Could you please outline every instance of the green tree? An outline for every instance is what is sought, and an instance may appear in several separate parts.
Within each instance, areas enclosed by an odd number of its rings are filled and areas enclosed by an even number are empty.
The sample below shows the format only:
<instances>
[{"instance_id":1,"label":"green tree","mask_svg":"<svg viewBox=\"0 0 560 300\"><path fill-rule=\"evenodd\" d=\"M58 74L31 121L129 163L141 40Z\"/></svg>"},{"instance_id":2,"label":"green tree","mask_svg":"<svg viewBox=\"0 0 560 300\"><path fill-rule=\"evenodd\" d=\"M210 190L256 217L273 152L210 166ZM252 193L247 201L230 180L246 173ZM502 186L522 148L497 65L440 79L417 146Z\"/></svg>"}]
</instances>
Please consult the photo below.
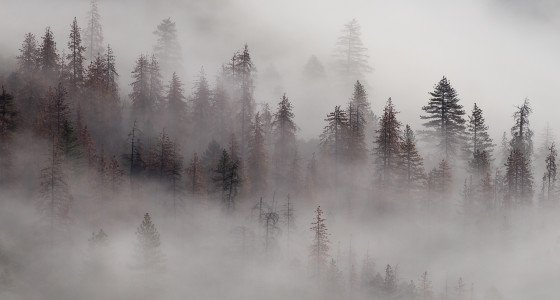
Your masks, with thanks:
<instances>
[{"instance_id":1,"label":"green tree","mask_svg":"<svg viewBox=\"0 0 560 300\"><path fill-rule=\"evenodd\" d=\"M56 45L53 34L48 26L45 31L45 34L42 38L42 43L39 48L38 56L38 60L39 66L43 76L46 78L58 78L57 76L60 66L60 59L56 49ZM48 81L52 83L52 80Z\"/></svg>"},{"instance_id":2,"label":"green tree","mask_svg":"<svg viewBox=\"0 0 560 300\"><path fill-rule=\"evenodd\" d=\"M403 173L406 190L409 196L410 196L413 191L417 191L425 186L427 178L425 172L423 164L423 159L418 152L416 145L416 141L414 133L408 124L406 125L401 140L399 150L400 162Z\"/></svg>"},{"instance_id":3,"label":"green tree","mask_svg":"<svg viewBox=\"0 0 560 300\"><path fill-rule=\"evenodd\" d=\"M395 184L397 178L399 166L401 165L400 142L400 128L402 125L396 118L397 113L391 100L391 98L389 98L385 107L383 115L380 120L377 132L376 145L374 149L377 182L381 188L396 188Z\"/></svg>"},{"instance_id":4,"label":"green tree","mask_svg":"<svg viewBox=\"0 0 560 300\"><path fill-rule=\"evenodd\" d=\"M493 149L495 145L490 137L488 133L488 127L485 122L482 109L475 103L473 109L471 113L468 117L467 128L467 146L468 144L467 152L471 156L476 155L477 151L481 153L486 152L487 157L490 162L492 158Z\"/></svg>"},{"instance_id":5,"label":"green tree","mask_svg":"<svg viewBox=\"0 0 560 300\"><path fill-rule=\"evenodd\" d=\"M529 161L521 150L517 149L512 149L505 165L506 171L504 181L506 188L506 192L504 198L506 208L512 208L521 205L527 205L532 202L533 190L533 176L530 167Z\"/></svg>"},{"instance_id":6,"label":"green tree","mask_svg":"<svg viewBox=\"0 0 560 300\"><path fill-rule=\"evenodd\" d=\"M142 270L149 271L162 271L165 267L165 257L161 251L161 246L160 235L154 224L152 222L150 215L146 213L141 224L137 229L136 235L137 237L137 250L136 254L137 258L137 267Z\"/></svg>"}]
</instances>

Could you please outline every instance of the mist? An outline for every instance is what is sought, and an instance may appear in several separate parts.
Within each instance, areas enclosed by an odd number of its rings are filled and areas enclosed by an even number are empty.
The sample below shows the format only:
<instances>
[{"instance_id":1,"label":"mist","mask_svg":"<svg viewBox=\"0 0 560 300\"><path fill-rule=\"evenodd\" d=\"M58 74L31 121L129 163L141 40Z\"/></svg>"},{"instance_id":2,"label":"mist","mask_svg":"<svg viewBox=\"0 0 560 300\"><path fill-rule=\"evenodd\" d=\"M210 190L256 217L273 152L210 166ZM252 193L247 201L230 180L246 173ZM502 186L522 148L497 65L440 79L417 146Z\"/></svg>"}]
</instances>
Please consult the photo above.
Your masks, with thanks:
<instances>
[{"instance_id":1,"label":"mist","mask_svg":"<svg viewBox=\"0 0 560 300\"><path fill-rule=\"evenodd\" d=\"M555 89L560 70L560 6L554 1L491 0L460 3L445 1L287 1L282 2L223 0L195 1L84 1L55 0L2 2L0 41L0 260L0 299L399 299L557 299L560 274L560 196L556 181L556 130L560 125Z\"/></svg>"}]
</instances>

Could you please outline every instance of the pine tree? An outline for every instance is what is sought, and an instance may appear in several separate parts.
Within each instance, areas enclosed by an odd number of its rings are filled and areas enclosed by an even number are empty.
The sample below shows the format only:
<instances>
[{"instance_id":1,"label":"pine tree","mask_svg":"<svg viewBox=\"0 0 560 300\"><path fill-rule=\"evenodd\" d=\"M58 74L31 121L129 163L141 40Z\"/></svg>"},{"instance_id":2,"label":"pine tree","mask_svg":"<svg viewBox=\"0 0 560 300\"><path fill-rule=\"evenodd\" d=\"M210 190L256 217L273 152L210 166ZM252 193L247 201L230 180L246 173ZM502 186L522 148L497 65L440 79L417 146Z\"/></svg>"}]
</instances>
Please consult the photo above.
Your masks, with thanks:
<instances>
[{"instance_id":1,"label":"pine tree","mask_svg":"<svg viewBox=\"0 0 560 300\"><path fill-rule=\"evenodd\" d=\"M72 94L76 95L83 84L84 76L84 53L86 49L82 44L80 33L80 29L78 26L76 18L74 18L71 28L68 44L69 54L64 58L68 59L68 67L71 75L70 82L70 89Z\"/></svg>"},{"instance_id":2,"label":"pine tree","mask_svg":"<svg viewBox=\"0 0 560 300\"><path fill-rule=\"evenodd\" d=\"M433 296L432 283L428 276L428 272L426 271L420 276L419 285L418 295L420 300L432 300Z\"/></svg>"},{"instance_id":3,"label":"pine tree","mask_svg":"<svg viewBox=\"0 0 560 300\"><path fill-rule=\"evenodd\" d=\"M173 73L171 81L169 82L167 95L166 98L166 105L165 107L168 121L166 125L170 128L178 128L179 130L178 135L181 131L185 124L187 111L187 105L185 99L183 85L176 73Z\"/></svg>"},{"instance_id":4,"label":"pine tree","mask_svg":"<svg viewBox=\"0 0 560 300\"><path fill-rule=\"evenodd\" d=\"M214 172L217 165L222 155L223 149L214 139L208 145L207 149L204 152L202 156L201 163L202 168L203 172L202 172L205 176L205 184L209 192L212 192L212 188L215 186L213 178L214 178Z\"/></svg>"},{"instance_id":5,"label":"pine tree","mask_svg":"<svg viewBox=\"0 0 560 300\"><path fill-rule=\"evenodd\" d=\"M273 128L274 141L273 145L274 151L273 153L275 185L278 187L285 185L290 175L290 171L288 167L291 158L296 148L296 132L298 129L294 121L294 117L293 108L291 103L284 93L278 105L277 111L273 114L273 120L271 124Z\"/></svg>"},{"instance_id":6,"label":"pine tree","mask_svg":"<svg viewBox=\"0 0 560 300\"><path fill-rule=\"evenodd\" d=\"M159 63L155 55L152 54L149 63L148 67L149 77L149 100L154 106L156 110L161 109L164 102L163 91L164 90L163 85L161 72L160 68Z\"/></svg>"},{"instance_id":7,"label":"pine tree","mask_svg":"<svg viewBox=\"0 0 560 300\"><path fill-rule=\"evenodd\" d=\"M176 24L168 18L161 21L157 28L153 33L157 36L157 42L154 47L154 51L157 58L161 63L163 72L169 72L173 68L176 70L182 68L180 67L181 53L181 48L177 39L177 35Z\"/></svg>"},{"instance_id":8,"label":"pine tree","mask_svg":"<svg viewBox=\"0 0 560 300\"><path fill-rule=\"evenodd\" d=\"M143 157L143 147L141 141L138 136L138 129L135 122L131 131L129 134L130 148L127 154L124 154L123 157L127 163L129 171L129 175L132 185L132 178L139 177L146 167Z\"/></svg>"},{"instance_id":9,"label":"pine tree","mask_svg":"<svg viewBox=\"0 0 560 300\"><path fill-rule=\"evenodd\" d=\"M304 67L303 71L303 75L306 80L310 82L315 82L326 77L326 74L325 69L323 65L315 55L312 55Z\"/></svg>"},{"instance_id":10,"label":"pine tree","mask_svg":"<svg viewBox=\"0 0 560 300\"><path fill-rule=\"evenodd\" d=\"M530 161L533 154L533 143L532 139L533 133L529 126L529 115L533 112L529 104L529 100L526 98L521 106L516 106L517 110L514 114L514 119L515 125L511 128L512 139L510 143L511 148L522 152L526 160Z\"/></svg>"},{"instance_id":11,"label":"pine tree","mask_svg":"<svg viewBox=\"0 0 560 300\"><path fill-rule=\"evenodd\" d=\"M477 179L481 178L487 174L485 173L488 173L490 169L490 159L487 151L478 149L472 154L474 156L473 157L471 161L469 161L469 167L471 174L475 175Z\"/></svg>"},{"instance_id":12,"label":"pine tree","mask_svg":"<svg viewBox=\"0 0 560 300\"><path fill-rule=\"evenodd\" d=\"M26 33L21 48L19 49L20 55L17 56L18 65L20 73L25 76L29 76L35 73L38 68L38 51L39 51L36 38L32 33Z\"/></svg>"},{"instance_id":13,"label":"pine tree","mask_svg":"<svg viewBox=\"0 0 560 300\"><path fill-rule=\"evenodd\" d=\"M546 191L546 199L550 204L551 198L555 196L555 187L557 167L556 164L557 152L554 141L551 145L549 148L549 152L546 157L545 162L546 170L544 176L544 184Z\"/></svg>"},{"instance_id":14,"label":"pine tree","mask_svg":"<svg viewBox=\"0 0 560 300\"><path fill-rule=\"evenodd\" d=\"M349 146L349 155L350 160L357 164L364 164L367 159L367 149L366 145L370 140L365 138L374 134L375 117L371 109L364 86L358 81L356 81L352 98L350 100L347 113L349 121L349 138L348 142Z\"/></svg>"},{"instance_id":15,"label":"pine tree","mask_svg":"<svg viewBox=\"0 0 560 300\"><path fill-rule=\"evenodd\" d=\"M42 38L42 43L39 48L38 58L38 62L40 69L42 73L45 78L55 78L60 66L60 61L58 53L57 55L56 45L53 34L48 26L45 31L45 34Z\"/></svg>"},{"instance_id":16,"label":"pine tree","mask_svg":"<svg viewBox=\"0 0 560 300\"><path fill-rule=\"evenodd\" d=\"M136 234L138 242L136 255L137 257L137 267L142 270L149 271L162 271L165 267L165 257L161 251L161 246L160 235L154 224L152 222L150 215L146 213L142 222L138 228Z\"/></svg>"},{"instance_id":17,"label":"pine tree","mask_svg":"<svg viewBox=\"0 0 560 300\"><path fill-rule=\"evenodd\" d=\"M198 79L194 87L195 91L193 97L191 98L192 106L192 114L193 136L201 137L199 143L204 144L208 143L210 140L210 132L206 130L210 127L211 117L211 95L204 69L201 69Z\"/></svg>"},{"instance_id":18,"label":"pine tree","mask_svg":"<svg viewBox=\"0 0 560 300\"><path fill-rule=\"evenodd\" d=\"M43 107L41 114L42 119L40 131L42 131L45 137L55 139L55 143L58 145L62 134L64 130L64 124L68 119L70 112L66 99L67 92L63 85L60 82L55 89L49 88L47 95L47 99Z\"/></svg>"},{"instance_id":19,"label":"pine tree","mask_svg":"<svg viewBox=\"0 0 560 300\"><path fill-rule=\"evenodd\" d=\"M535 160L538 161L544 161L549 153L549 149L552 144L553 142L554 144L555 137L553 132L548 122L544 130L541 135L541 141L540 145L535 154Z\"/></svg>"},{"instance_id":20,"label":"pine tree","mask_svg":"<svg viewBox=\"0 0 560 300\"><path fill-rule=\"evenodd\" d=\"M506 193L504 199L506 208L512 208L519 205L525 204L529 204L532 202L533 190L533 176L529 165L529 161L521 150L517 149L513 149L510 154L505 165L506 171L504 182L506 186Z\"/></svg>"},{"instance_id":21,"label":"pine tree","mask_svg":"<svg viewBox=\"0 0 560 300\"><path fill-rule=\"evenodd\" d=\"M223 80L220 78L217 79L216 86L211 94L211 107L210 111L212 114L211 120L213 121L212 126L213 132L212 136L213 136L221 142L225 142L227 136L227 132L231 130L233 122L231 118L232 112L231 104L230 104L227 92L224 86Z\"/></svg>"},{"instance_id":22,"label":"pine tree","mask_svg":"<svg viewBox=\"0 0 560 300\"><path fill-rule=\"evenodd\" d=\"M460 300L462 300L466 299L466 294L465 285L463 280L461 276L458 281L456 288L455 286L455 291L456 295L455 299Z\"/></svg>"},{"instance_id":23,"label":"pine tree","mask_svg":"<svg viewBox=\"0 0 560 300\"><path fill-rule=\"evenodd\" d=\"M490 162L492 159L492 155L494 144L488 133L488 127L485 123L485 120L482 113L482 109L475 103L471 115L468 116L467 131L467 143L468 147L467 151L470 155L468 156L476 155L477 152L481 153L485 152L488 159Z\"/></svg>"},{"instance_id":24,"label":"pine tree","mask_svg":"<svg viewBox=\"0 0 560 300\"><path fill-rule=\"evenodd\" d=\"M329 248L330 242L328 237L329 235L325 222L325 220L322 216L323 212L319 205L315 211L314 221L311 223L311 227L310 229L313 234L313 241L310 250L311 265L314 269L313 272L315 277L319 280L321 279L322 273L327 265L327 263L329 256Z\"/></svg>"},{"instance_id":25,"label":"pine tree","mask_svg":"<svg viewBox=\"0 0 560 300\"><path fill-rule=\"evenodd\" d=\"M510 153L510 144L507 138L506 132L504 130L500 144L500 157L501 161L500 165L501 165L505 164Z\"/></svg>"},{"instance_id":26,"label":"pine tree","mask_svg":"<svg viewBox=\"0 0 560 300\"><path fill-rule=\"evenodd\" d=\"M406 124L400 144L399 155L401 166L403 173L405 185L405 189L410 197L412 192L422 188L426 185L427 178L425 172L423 164L423 159L418 152L416 145L416 141L414 133L408 124L407 126Z\"/></svg>"},{"instance_id":27,"label":"pine tree","mask_svg":"<svg viewBox=\"0 0 560 300\"><path fill-rule=\"evenodd\" d=\"M346 112L340 109L340 106L335 106L335 110L327 115L325 121L329 123L324 128L323 132L320 137L320 145L323 153L333 160L335 169L334 173L335 177L335 185L338 185L338 168L340 164L346 156L347 144L348 121Z\"/></svg>"},{"instance_id":28,"label":"pine tree","mask_svg":"<svg viewBox=\"0 0 560 300\"><path fill-rule=\"evenodd\" d=\"M241 182L239 176L239 161L232 161L232 160L228 152L224 149L221 157L214 171L215 176L212 178L216 186L217 190L221 192L221 202L226 213L231 214L235 208L236 199Z\"/></svg>"},{"instance_id":29,"label":"pine tree","mask_svg":"<svg viewBox=\"0 0 560 300\"><path fill-rule=\"evenodd\" d=\"M439 193L443 194L447 194L451 192L451 187L453 180L451 168L446 160L442 160L439 164L438 167L433 175L433 180L435 187Z\"/></svg>"},{"instance_id":30,"label":"pine tree","mask_svg":"<svg viewBox=\"0 0 560 300\"><path fill-rule=\"evenodd\" d=\"M114 194L119 192L122 186L124 179L124 172L120 167L119 163L116 157L117 156L112 156L111 160L108 167L108 174L112 193L114 193Z\"/></svg>"},{"instance_id":31,"label":"pine tree","mask_svg":"<svg viewBox=\"0 0 560 300\"><path fill-rule=\"evenodd\" d=\"M105 89L107 93L112 94L118 99L118 85L117 81L119 75L116 70L116 63L114 54L112 49L108 43L104 56L105 85Z\"/></svg>"},{"instance_id":32,"label":"pine tree","mask_svg":"<svg viewBox=\"0 0 560 300\"><path fill-rule=\"evenodd\" d=\"M84 32L84 38L86 45L86 57L91 61L99 54L103 52L103 38L102 27L100 21L100 16L98 10L97 4L97 0L91 0L90 5L90 9L88 13L88 23L87 27Z\"/></svg>"},{"instance_id":33,"label":"pine tree","mask_svg":"<svg viewBox=\"0 0 560 300\"><path fill-rule=\"evenodd\" d=\"M337 39L336 47L334 52L335 62L334 66L336 71L341 75L352 80L364 78L365 74L371 72L372 69L368 62L367 48L364 47L361 38L361 28L356 19L352 19L349 23L345 24L341 32L341 36Z\"/></svg>"},{"instance_id":34,"label":"pine tree","mask_svg":"<svg viewBox=\"0 0 560 300\"><path fill-rule=\"evenodd\" d=\"M463 117L465 113L462 105L459 104L459 99L455 90L451 85L447 78L443 77L435 87L433 92L430 92L431 98L427 106L422 107L426 114L420 117L428 122L422 124L428 129L425 133L428 138L434 139L441 153L446 160L450 160L457 154L458 146L462 143L465 127L464 125L465 121Z\"/></svg>"},{"instance_id":35,"label":"pine tree","mask_svg":"<svg viewBox=\"0 0 560 300\"><path fill-rule=\"evenodd\" d=\"M197 154L196 151L187 170L187 186L188 190L193 196L197 198L201 198L205 193L205 184L202 167Z\"/></svg>"},{"instance_id":36,"label":"pine tree","mask_svg":"<svg viewBox=\"0 0 560 300\"><path fill-rule=\"evenodd\" d=\"M0 96L0 186L7 182L11 176L13 170L11 145L13 134L17 127L17 122L18 112L15 104L13 95L7 93L4 87L2 85L2 93Z\"/></svg>"},{"instance_id":37,"label":"pine tree","mask_svg":"<svg viewBox=\"0 0 560 300\"><path fill-rule=\"evenodd\" d=\"M248 165L249 169L249 175L252 191L255 196L259 193L266 192L267 186L267 178L268 172L267 159L267 155L265 146L264 133L262 122L258 112L255 117L253 132L250 138L249 143Z\"/></svg>"},{"instance_id":38,"label":"pine tree","mask_svg":"<svg viewBox=\"0 0 560 300\"><path fill-rule=\"evenodd\" d=\"M153 146L149 152L148 156L147 165L147 175L157 179L162 183L165 183L167 175L167 172L171 164L172 160L173 144L164 128L159 138Z\"/></svg>"},{"instance_id":39,"label":"pine tree","mask_svg":"<svg viewBox=\"0 0 560 300\"><path fill-rule=\"evenodd\" d=\"M388 264L387 265L385 271L385 276L383 284L383 290L387 295L391 295L395 293L397 288L397 284L396 271L394 271L392 267Z\"/></svg>"},{"instance_id":40,"label":"pine tree","mask_svg":"<svg viewBox=\"0 0 560 300\"><path fill-rule=\"evenodd\" d=\"M134 80L131 84L132 88L132 92L129 96L132 102L132 114L135 119L145 120L147 118L155 111L155 104L150 96L150 86L149 82L150 74L148 61L145 55L140 55L136 62L136 66L132 72L132 76Z\"/></svg>"},{"instance_id":41,"label":"pine tree","mask_svg":"<svg viewBox=\"0 0 560 300\"><path fill-rule=\"evenodd\" d=\"M398 168L401 164L400 157L400 128L402 125L396 118L397 113L391 100L391 98L389 98L385 107L383 115L379 122L379 128L377 131L376 145L374 149L376 172L376 179L380 187L388 188L395 187L396 180L398 172Z\"/></svg>"}]
</instances>

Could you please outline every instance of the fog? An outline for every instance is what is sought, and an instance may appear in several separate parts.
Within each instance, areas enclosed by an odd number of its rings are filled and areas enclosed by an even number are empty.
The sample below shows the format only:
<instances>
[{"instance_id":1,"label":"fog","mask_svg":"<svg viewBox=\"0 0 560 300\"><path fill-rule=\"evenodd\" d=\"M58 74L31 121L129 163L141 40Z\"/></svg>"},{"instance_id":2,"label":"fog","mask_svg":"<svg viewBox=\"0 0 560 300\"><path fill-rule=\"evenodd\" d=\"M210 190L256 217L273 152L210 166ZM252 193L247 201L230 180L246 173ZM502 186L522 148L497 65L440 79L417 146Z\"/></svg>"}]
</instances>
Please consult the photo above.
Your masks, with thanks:
<instances>
[{"instance_id":1,"label":"fog","mask_svg":"<svg viewBox=\"0 0 560 300\"><path fill-rule=\"evenodd\" d=\"M0 83L13 98L18 116L9 117L9 105L0 107L0 299L558 299L560 274L560 194L556 189L555 132L560 125L555 88L560 74L560 5L551 0L429 1L281 1L233 0L97 1L103 35L103 53L109 43L115 56L116 79L97 84L93 62L85 56L81 82L65 69L71 58L45 72L45 58L37 52L32 72L24 69L21 58L25 33L33 33L41 50L46 26L50 26L59 56L68 55L70 27L75 16L85 45L90 0L8 1L0 4ZM461 126L448 142L424 123L430 94L447 81L455 88L467 125L475 102L483 111L490 142L471 145L472 132ZM368 71L340 71L335 53L342 29L356 19ZM156 29L167 17L174 23L179 51L168 65L159 51ZM147 70L153 70L152 53L159 61L161 82L150 72L149 97L155 103L146 112L139 109L143 92L137 70L141 55L146 55ZM406 124L411 126L420 161L417 177L405 175ZM392 133L383 116L393 104L399 124L394 139L382 137ZM339 105L351 118L347 123L330 127L329 114ZM229 62L243 58L244 48L251 56L242 77ZM281 109L289 100L294 126L284 128ZM140 229L147 212L161 240ZM180 98L171 92L173 71L183 84ZM355 98L360 80L367 94L363 104ZM355 102L359 134L353 136L352 106ZM322 216L328 234L320 235L315 223ZM309 68L313 55L324 68ZM315 243L326 236L324 254ZM526 98L530 113L519 117ZM201 89L201 69L209 86ZM267 125L265 104L269 105L270 120ZM111 73L103 61L102 74ZM529 126L518 131L520 120ZM68 107L52 105L59 99ZM63 111L55 121L53 110ZM264 121L255 121L257 111Z\"/></svg>"}]
</instances>

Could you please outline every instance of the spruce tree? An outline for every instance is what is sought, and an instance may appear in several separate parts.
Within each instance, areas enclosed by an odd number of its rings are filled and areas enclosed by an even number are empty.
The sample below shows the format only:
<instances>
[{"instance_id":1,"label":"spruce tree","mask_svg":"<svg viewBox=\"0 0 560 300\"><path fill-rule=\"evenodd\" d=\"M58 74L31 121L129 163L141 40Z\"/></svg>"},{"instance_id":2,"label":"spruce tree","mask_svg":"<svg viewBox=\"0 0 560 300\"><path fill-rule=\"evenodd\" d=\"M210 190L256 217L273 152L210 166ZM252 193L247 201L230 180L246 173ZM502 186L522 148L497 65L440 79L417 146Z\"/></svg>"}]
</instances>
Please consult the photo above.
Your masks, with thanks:
<instances>
[{"instance_id":1,"label":"spruce tree","mask_svg":"<svg viewBox=\"0 0 560 300\"><path fill-rule=\"evenodd\" d=\"M275 185L278 187L285 185L290 175L290 171L288 165L296 147L296 133L298 129L294 121L294 117L293 108L291 103L284 93L278 105L277 111L273 114L273 120L271 124L273 129L274 140L273 145L273 156Z\"/></svg>"},{"instance_id":2,"label":"spruce tree","mask_svg":"<svg viewBox=\"0 0 560 300\"><path fill-rule=\"evenodd\" d=\"M118 85L117 81L119 75L116 70L116 63L114 54L112 49L108 43L106 50L104 54L104 60L105 82L105 88L106 92L115 96L118 100Z\"/></svg>"},{"instance_id":3,"label":"spruce tree","mask_svg":"<svg viewBox=\"0 0 560 300\"><path fill-rule=\"evenodd\" d=\"M510 142L511 149L518 150L522 152L526 160L530 160L533 154L533 140L532 142L533 133L529 126L529 117L532 112L532 110L529 104L529 100L526 98L521 106L517 106L514 115L514 119L515 125L511 129L512 139Z\"/></svg>"},{"instance_id":4,"label":"spruce tree","mask_svg":"<svg viewBox=\"0 0 560 300\"><path fill-rule=\"evenodd\" d=\"M255 116L253 131L249 141L248 168L252 191L254 195L261 193L266 192L267 186L268 167L267 164L267 155L265 146L264 133L262 122L258 112Z\"/></svg>"},{"instance_id":5,"label":"spruce tree","mask_svg":"<svg viewBox=\"0 0 560 300\"><path fill-rule=\"evenodd\" d=\"M53 34L48 26L45 31L45 34L42 38L42 42L39 48L38 59L38 63L43 76L46 78L56 78L59 70L60 65L60 61L59 56L56 49L56 45ZM48 81L52 83L52 80Z\"/></svg>"},{"instance_id":6,"label":"spruce tree","mask_svg":"<svg viewBox=\"0 0 560 300\"><path fill-rule=\"evenodd\" d=\"M13 95L7 93L4 87L2 85L2 93L0 96L0 186L7 182L11 176L13 169L11 145L13 134L17 127L17 122L18 112L15 104Z\"/></svg>"},{"instance_id":7,"label":"spruce tree","mask_svg":"<svg viewBox=\"0 0 560 300\"><path fill-rule=\"evenodd\" d=\"M165 267L165 257L161 251L161 246L160 235L154 224L152 222L150 215L146 213L141 224L137 229L136 235L137 237L137 251L136 253L137 263L136 267L145 271L162 271Z\"/></svg>"},{"instance_id":8,"label":"spruce tree","mask_svg":"<svg viewBox=\"0 0 560 300\"><path fill-rule=\"evenodd\" d=\"M427 106L422 107L426 115L421 116L421 119L428 120L424 125L427 129L425 133L427 138L436 143L442 156L447 160L454 158L458 151L458 147L462 144L465 128L464 124L465 122L464 118L465 112L462 105L459 104L459 99L455 90L451 85L447 78L443 77L435 87L433 92L430 92L431 98Z\"/></svg>"},{"instance_id":9,"label":"spruce tree","mask_svg":"<svg viewBox=\"0 0 560 300\"><path fill-rule=\"evenodd\" d=\"M223 148L213 139L208 145L202 156L201 160L201 164L203 172L205 179L205 184L209 192L213 190L211 189L217 185L213 184L214 172L219 160L223 153L222 152Z\"/></svg>"},{"instance_id":10,"label":"spruce tree","mask_svg":"<svg viewBox=\"0 0 560 300\"><path fill-rule=\"evenodd\" d=\"M102 27L100 21L100 16L98 10L97 4L97 0L91 0L90 5L90 9L88 13L88 23L87 27L84 31L84 39L86 47L86 57L91 61L98 55L103 52L103 38Z\"/></svg>"},{"instance_id":11,"label":"spruce tree","mask_svg":"<svg viewBox=\"0 0 560 300\"><path fill-rule=\"evenodd\" d=\"M194 87L194 94L191 99L192 107L192 112L191 116L193 135L196 137L200 137L198 143L207 144L210 140L210 131L206 130L210 127L211 121L211 92L203 69L201 69L198 79Z\"/></svg>"},{"instance_id":12,"label":"spruce tree","mask_svg":"<svg viewBox=\"0 0 560 300\"><path fill-rule=\"evenodd\" d=\"M77 23L76 18L74 18L69 36L68 46L69 54L65 58L69 61L68 64L69 71L71 75L70 80L70 89L72 93L75 97L83 84L84 74L84 66L83 66L85 58L84 57L85 48L82 44L80 33L80 29Z\"/></svg>"},{"instance_id":13,"label":"spruce tree","mask_svg":"<svg viewBox=\"0 0 560 300\"><path fill-rule=\"evenodd\" d=\"M223 149L222 154L214 171L214 175L213 180L217 189L221 194L221 203L225 212L231 214L235 208L236 199L241 182L239 176L239 161L232 161L232 160L227 150Z\"/></svg>"},{"instance_id":14,"label":"spruce tree","mask_svg":"<svg viewBox=\"0 0 560 300\"><path fill-rule=\"evenodd\" d=\"M317 280L320 280L326 267L329 256L329 250L330 246L329 235L325 222L325 219L321 216L324 214L319 205L315 211L313 221L310 229L313 235L312 244L310 248L310 257L311 261L310 265L313 269L313 273Z\"/></svg>"},{"instance_id":15,"label":"spruce tree","mask_svg":"<svg viewBox=\"0 0 560 300\"><path fill-rule=\"evenodd\" d=\"M400 128L402 125L396 118L397 113L391 100L391 98L389 98L385 107L383 115L380 120L377 132L376 145L374 149L376 171L376 180L380 187L385 189L395 187L398 172L398 168L401 164L400 155Z\"/></svg>"},{"instance_id":16,"label":"spruce tree","mask_svg":"<svg viewBox=\"0 0 560 300\"><path fill-rule=\"evenodd\" d=\"M134 81L131 83L132 91L129 95L132 102L132 114L135 119L140 120L146 120L155 110L155 104L150 96L150 84L149 86L150 70L149 63L145 55L142 54L137 60L134 70L132 72L132 77Z\"/></svg>"},{"instance_id":17,"label":"spruce tree","mask_svg":"<svg viewBox=\"0 0 560 300\"><path fill-rule=\"evenodd\" d=\"M155 110L161 110L164 103L163 90L164 90L159 62L156 57L156 56L152 54L148 66L149 79L148 84L149 84L148 93L149 102L154 106Z\"/></svg>"},{"instance_id":18,"label":"spruce tree","mask_svg":"<svg viewBox=\"0 0 560 300\"><path fill-rule=\"evenodd\" d=\"M205 193L205 186L204 173L200 162L197 153L195 152L189 166L186 171L187 175L187 188L191 195L197 198L201 198Z\"/></svg>"},{"instance_id":19,"label":"spruce tree","mask_svg":"<svg viewBox=\"0 0 560 300\"><path fill-rule=\"evenodd\" d=\"M403 134L400 144L399 155L401 167L404 176L405 188L409 196L411 196L411 192L416 191L424 187L427 179L423 164L423 159L418 152L416 145L416 141L414 133L408 124L406 125Z\"/></svg>"},{"instance_id":20,"label":"spruce tree","mask_svg":"<svg viewBox=\"0 0 560 300\"><path fill-rule=\"evenodd\" d=\"M337 73L351 80L359 79L363 79L367 73L371 72L372 69L368 62L367 48L364 47L361 38L361 27L355 18L350 21L346 24L345 24L336 43L336 47L334 51L334 55L335 59L334 66Z\"/></svg>"},{"instance_id":21,"label":"spruce tree","mask_svg":"<svg viewBox=\"0 0 560 300\"><path fill-rule=\"evenodd\" d=\"M25 76L29 76L35 73L38 68L38 51L39 51L36 38L32 33L27 33L24 38L24 42L19 50L20 54L17 56L17 60L20 73Z\"/></svg>"},{"instance_id":22,"label":"spruce tree","mask_svg":"<svg viewBox=\"0 0 560 300\"><path fill-rule=\"evenodd\" d=\"M529 161L520 149L512 149L505 165L506 171L504 181L506 188L506 192L504 198L504 204L506 208L513 208L520 205L526 205L532 203L533 189L533 176L530 167Z\"/></svg>"},{"instance_id":23,"label":"spruce tree","mask_svg":"<svg viewBox=\"0 0 560 300\"><path fill-rule=\"evenodd\" d=\"M325 120L328 124L324 127L323 132L320 137L320 146L323 154L324 154L330 159L332 159L334 165L335 185L336 187L338 184L338 170L339 166L343 161L346 156L347 150L347 139L346 139L348 132L348 119L345 111L340 109L340 106L335 106L334 111L328 114Z\"/></svg>"},{"instance_id":24,"label":"spruce tree","mask_svg":"<svg viewBox=\"0 0 560 300\"><path fill-rule=\"evenodd\" d=\"M557 152L554 141L549 148L549 152L545 159L545 163L546 169L543 179L543 187L545 187L545 191L543 193L546 191L546 199L550 204L551 198L555 198L555 188L557 168L556 164Z\"/></svg>"},{"instance_id":25,"label":"spruce tree","mask_svg":"<svg viewBox=\"0 0 560 300\"><path fill-rule=\"evenodd\" d=\"M171 81L169 82L167 95L166 98L166 106L165 106L167 118L168 119L167 124L169 128L176 128L181 129L185 125L187 110L187 105L185 99L183 85L176 73L173 72ZM181 131L179 129L178 135Z\"/></svg>"},{"instance_id":26,"label":"spruce tree","mask_svg":"<svg viewBox=\"0 0 560 300\"><path fill-rule=\"evenodd\" d=\"M114 194L119 192L121 190L124 179L124 172L120 167L119 163L116 157L117 156L112 156L108 168L109 178L111 190Z\"/></svg>"},{"instance_id":27,"label":"spruce tree","mask_svg":"<svg viewBox=\"0 0 560 300\"><path fill-rule=\"evenodd\" d=\"M171 69L177 70L181 68L180 64L181 56L181 48L177 39L177 35L176 24L168 18L161 21L157 28L153 33L157 36L157 42L154 47L154 51L157 58L161 63L162 69L165 73L173 70Z\"/></svg>"},{"instance_id":28,"label":"spruce tree","mask_svg":"<svg viewBox=\"0 0 560 300\"><path fill-rule=\"evenodd\" d=\"M488 133L488 127L485 122L483 115L482 109L475 103L473 109L471 113L468 117L467 128L467 143L468 147L467 152L471 156L476 155L477 151L480 153L485 152L490 162L492 159L493 148L495 145L490 137Z\"/></svg>"}]
</instances>

